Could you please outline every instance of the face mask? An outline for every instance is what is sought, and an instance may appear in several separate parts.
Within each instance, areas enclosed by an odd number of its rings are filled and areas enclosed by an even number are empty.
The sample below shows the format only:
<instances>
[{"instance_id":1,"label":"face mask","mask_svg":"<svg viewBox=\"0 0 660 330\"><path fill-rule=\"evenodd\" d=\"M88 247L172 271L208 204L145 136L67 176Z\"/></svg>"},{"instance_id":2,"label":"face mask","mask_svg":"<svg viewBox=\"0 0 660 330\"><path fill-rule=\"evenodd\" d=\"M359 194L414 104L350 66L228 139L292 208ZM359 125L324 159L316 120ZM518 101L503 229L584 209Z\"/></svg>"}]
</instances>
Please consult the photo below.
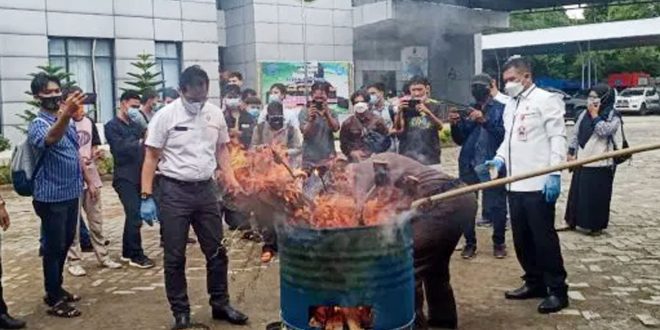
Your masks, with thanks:
<instances>
[{"instance_id":1,"label":"face mask","mask_svg":"<svg viewBox=\"0 0 660 330\"><path fill-rule=\"evenodd\" d=\"M248 110L248 112L252 117L257 118L259 115L261 111L260 107L249 107Z\"/></svg>"},{"instance_id":2,"label":"face mask","mask_svg":"<svg viewBox=\"0 0 660 330\"><path fill-rule=\"evenodd\" d=\"M594 106L599 107L601 103L601 101L599 97L588 97L587 102L589 106Z\"/></svg>"},{"instance_id":3,"label":"face mask","mask_svg":"<svg viewBox=\"0 0 660 330\"><path fill-rule=\"evenodd\" d=\"M185 109L189 112L193 114L199 114L204 106L204 102L189 102L184 98L182 98L182 102L183 104Z\"/></svg>"},{"instance_id":4,"label":"face mask","mask_svg":"<svg viewBox=\"0 0 660 330\"><path fill-rule=\"evenodd\" d=\"M481 102L486 100L490 95L490 91L486 86L482 85L473 85L472 88L472 95L476 101Z\"/></svg>"},{"instance_id":5,"label":"face mask","mask_svg":"<svg viewBox=\"0 0 660 330\"><path fill-rule=\"evenodd\" d=\"M372 94L370 94L369 100L369 104L373 105L377 104L380 99L378 95Z\"/></svg>"},{"instance_id":6,"label":"face mask","mask_svg":"<svg viewBox=\"0 0 660 330\"><path fill-rule=\"evenodd\" d=\"M236 107L240 106L240 99L238 98L229 98L225 99L225 105L228 107Z\"/></svg>"},{"instance_id":7,"label":"face mask","mask_svg":"<svg viewBox=\"0 0 660 330\"><path fill-rule=\"evenodd\" d=\"M520 95L524 90L524 86L521 82L517 81L519 82L507 82L505 86L505 93L511 97L516 97Z\"/></svg>"},{"instance_id":8,"label":"face mask","mask_svg":"<svg viewBox=\"0 0 660 330\"><path fill-rule=\"evenodd\" d=\"M282 101L278 95L269 94L269 103L281 103Z\"/></svg>"},{"instance_id":9,"label":"face mask","mask_svg":"<svg viewBox=\"0 0 660 330\"><path fill-rule=\"evenodd\" d=\"M273 116L269 115L268 120L269 126L274 130L279 130L283 128L284 126L284 117L280 115L275 115Z\"/></svg>"},{"instance_id":10,"label":"face mask","mask_svg":"<svg viewBox=\"0 0 660 330\"><path fill-rule=\"evenodd\" d=\"M146 129L148 125L145 118L138 107L130 107L127 112L129 119L133 122Z\"/></svg>"},{"instance_id":11,"label":"face mask","mask_svg":"<svg viewBox=\"0 0 660 330\"><path fill-rule=\"evenodd\" d=\"M46 97L39 97L40 101L41 107L49 111L55 111L59 109L60 108L60 104L62 101L62 97L63 96L59 95L58 96Z\"/></svg>"},{"instance_id":12,"label":"face mask","mask_svg":"<svg viewBox=\"0 0 660 330\"><path fill-rule=\"evenodd\" d=\"M356 114L361 114L365 113L368 109L368 107L367 103L363 102L358 102L360 103L355 104L353 108Z\"/></svg>"}]
</instances>

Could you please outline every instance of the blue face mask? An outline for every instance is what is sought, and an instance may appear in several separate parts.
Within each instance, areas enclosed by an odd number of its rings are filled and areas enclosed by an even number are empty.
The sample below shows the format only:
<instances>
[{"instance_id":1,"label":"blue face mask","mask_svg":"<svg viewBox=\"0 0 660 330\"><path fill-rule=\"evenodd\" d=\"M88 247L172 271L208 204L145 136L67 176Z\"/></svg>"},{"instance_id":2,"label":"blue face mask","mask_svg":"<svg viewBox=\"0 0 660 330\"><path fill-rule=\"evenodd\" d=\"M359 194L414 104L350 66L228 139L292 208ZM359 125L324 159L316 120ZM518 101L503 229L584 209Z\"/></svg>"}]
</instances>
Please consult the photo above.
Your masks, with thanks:
<instances>
[{"instance_id":1,"label":"blue face mask","mask_svg":"<svg viewBox=\"0 0 660 330\"><path fill-rule=\"evenodd\" d=\"M248 109L248 113L254 118L256 118L260 115L261 109L258 107L249 107Z\"/></svg>"},{"instance_id":2,"label":"blue face mask","mask_svg":"<svg viewBox=\"0 0 660 330\"><path fill-rule=\"evenodd\" d=\"M374 94L370 94L369 100L369 104L374 105L378 103L379 99L379 97L378 96Z\"/></svg>"}]
</instances>

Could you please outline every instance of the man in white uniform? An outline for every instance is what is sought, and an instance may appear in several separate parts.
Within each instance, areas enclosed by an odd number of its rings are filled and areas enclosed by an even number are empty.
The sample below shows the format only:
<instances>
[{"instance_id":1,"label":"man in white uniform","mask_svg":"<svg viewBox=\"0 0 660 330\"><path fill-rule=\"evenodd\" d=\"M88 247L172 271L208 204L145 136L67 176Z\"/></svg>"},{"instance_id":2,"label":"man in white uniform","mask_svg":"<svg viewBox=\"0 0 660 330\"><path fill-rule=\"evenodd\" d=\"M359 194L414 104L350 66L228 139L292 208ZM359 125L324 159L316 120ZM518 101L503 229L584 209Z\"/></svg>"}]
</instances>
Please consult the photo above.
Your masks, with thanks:
<instances>
[{"instance_id":1,"label":"man in white uniform","mask_svg":"<svg viewBox=\"0 0 660 330\"><path fill-rule=\"evenodd\" d=\"M229 191L240 189L230 166L227 145L229 138L225 119L220 109L207 101L209 82L207 73L197 66L191 66L182 73L180 79L181 97L157 112L149 125L146 143L147 148L142 171L142 192L141 215L144 220L160 220L163 231L164 247L164 267L166 291L175 320L174 329L188 329L196 326L191 322L185 272L186 258L186 243L190 226L194 229L207 262L207 286L214 319L225 320L234 324L246 324L248 317L230 306L227 284L227 254L222 242L222 223L216 199L216 184L213 177L219 178ZM158 208L152 194L156 169L158 169L156 196Z\"/></svg>"},{"instance_id":2,"label":"man in white uniform","mask_svg":"<svg viewBox=\"0 0 660 330\"><path fill-rule=\"evenodd\" d=\"M524 271L523 279L525 283L521 288L504 293L507 299L519 299L544 298L537 311L544 314L557 312L568 306L566 275L558 238L554 225L556 201L560 193L560 171L548 175L531 178L510 184L507 188L513 237L517 258ZM503 116L505 131L505 137L493 160L485 163L499 169L506 167L507 175L513 176L559 164L564 161L567 153L566 128L564 122L564 103L560 96L538 88L532 81L532 71L530 61L520 57L513 57L505 64L503 76L507 96L499 93L493 82L490 93L501 103L506 104Z\"/></svg>"}]
</instances>

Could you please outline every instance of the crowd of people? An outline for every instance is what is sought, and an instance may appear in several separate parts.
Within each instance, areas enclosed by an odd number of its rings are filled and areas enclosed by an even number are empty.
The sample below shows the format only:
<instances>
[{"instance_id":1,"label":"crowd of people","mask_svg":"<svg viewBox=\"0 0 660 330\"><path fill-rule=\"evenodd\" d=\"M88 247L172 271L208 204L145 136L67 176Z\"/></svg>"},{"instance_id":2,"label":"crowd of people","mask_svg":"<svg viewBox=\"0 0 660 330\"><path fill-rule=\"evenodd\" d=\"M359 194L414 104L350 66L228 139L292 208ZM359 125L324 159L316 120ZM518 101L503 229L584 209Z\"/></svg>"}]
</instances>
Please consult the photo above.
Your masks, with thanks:
<instances>
[{"instance_id":1,"label":"crowd of people","mask_svg":"<svg viewBox=\"0 0 660 330\"><path fill-rule=\"evenodd\" d=\"M116 116L103 127L114 165L112 184L120 199L125 217L120 260L116 261L109 254L102 226L102 182L97 162L105 157L95 123L85 114L83 91L78 88L62 90L59 78L43 73L35 76L30 89L41 109L29 126L27 139L39 159L34 171L33 206L41 222L41 249L45 291L44 302L52 316L70 318L82 315L74 304L82 298L63 289L63 270L76 277L87 274L81 262L81 234L88 231L90 247L102 268L117 269L127 266L142 269L154 268L156 262L146 255L142 245L141 227L159 222L167 298L175 320L174 329L186 329L192 325L185 273L186 245L198 242L188 234L191 225L207 261L208 291L213 318L236 324L246 324L249 317L231 306L228 295L227 252L223 242L223 218L230 230L244 231L244 238L263 241L261 262L268 263L277 255L277 236L270 220L231 205L232 194L241 189L230 165L232 148L249 149L264 145L281 145L292 167L309 173L340 158L356 164L395 153L415 163L420 173L442 173L442 181L450 180L442 171L440 131L450 128L453 141L461 147L458 163L459 179L465 184L474 184L500 177L511 176L612 150L617 148L614 137L623 125L620 115L613 109L614 92L606 85L595 86L589 95L588 110L578 117L575 133L568 139L563 116L565 107L561 98L534 85L531 65L525 58L512 58L503 66L504 93L499 92L494 78L486 74L475 75L470 84L474 103L462 110L431 97L431 85L425 77L412 77L398 98L386 98L386 87L378 82L357 90L350 97L351 113L342 123L329 97L331 84L319 79L311 86L307 103L287 108L287 88L275 83L262 99L255 90L243 87L243 76L236 72L221 75L222 94L219 107L209 101L209 76L198 66L187 67L181 75L178 90L123 92ZM568 306L566 276L555 226L555 205L561 190L560 172L482 191L482 220L473 218L452 229L458 236L447 237L453 251L461 234L466 242L461 255L468 260L477 254L475 224L492 225L493 256L500 259L508 256L504 237L509 214L516 255L524 273L522 287L505 293L507 299L542 298L539 313L554 313ZM607 227L616 162L605 161L574 170L565 219L570 230L580 226L596 234ZM19 329L26 324L9 316L5 305L0 299L0 328ZM0 224L5 231L10 224L4 201L0 199ZM450 254L418 275L422 280L432 268L448 268ZM440 325L456 327L455 306L454 313ZM429 321L434 319L433 313L447 313L446 308L429 309ZM446 288L437 289L452 295L447 273ZM427 302L433 306L433 294L427 290Z\"/></svg>"}]
</instances>

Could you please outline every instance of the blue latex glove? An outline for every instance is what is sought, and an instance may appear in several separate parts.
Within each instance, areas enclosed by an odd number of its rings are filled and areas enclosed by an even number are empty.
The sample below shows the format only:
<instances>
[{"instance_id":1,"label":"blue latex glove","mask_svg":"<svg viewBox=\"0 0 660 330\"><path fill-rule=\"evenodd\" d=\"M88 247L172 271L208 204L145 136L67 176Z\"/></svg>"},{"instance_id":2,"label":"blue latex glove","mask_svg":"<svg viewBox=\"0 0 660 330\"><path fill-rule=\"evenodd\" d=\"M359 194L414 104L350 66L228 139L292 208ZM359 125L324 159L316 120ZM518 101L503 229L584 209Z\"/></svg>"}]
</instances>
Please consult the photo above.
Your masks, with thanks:
<instances>
[{"instance_id":1,"label":"blue latex glove","mask_svg":"<svg viewBox=\"0 0 660 330\"><path fill-rule=\"evenodd\" d=\"M548 176L543 189L543 193L545 197L546 202L552 204L556 202L560 194L561 188L561 179L560 175L555 174Z\"/></svg>"},{"instance_id":2,"label":"blue latex glove","mask_svg":"<svg viewBox=\"0 0 660 330\"><path fill-rule=\"evenodd\" d=\"M154 199L150 197L150 198L141 201L140 213L142 220L150 226L153 226L154 221L158 222L157 215L157 208Z\"/></svg>"},{"instance_id":3,"label":"blue latex glove","mask_svg":"<svg viewBox=\"0 0 660 330\"><path fill-rule=\"evenodd\" d=\"M497 157L496 157L491 160L485 162L484 165L488 167L495 167L496 169L499 174L503 167L504 169L504 162L501 158Z\"/></svg>"}]
</instances>

